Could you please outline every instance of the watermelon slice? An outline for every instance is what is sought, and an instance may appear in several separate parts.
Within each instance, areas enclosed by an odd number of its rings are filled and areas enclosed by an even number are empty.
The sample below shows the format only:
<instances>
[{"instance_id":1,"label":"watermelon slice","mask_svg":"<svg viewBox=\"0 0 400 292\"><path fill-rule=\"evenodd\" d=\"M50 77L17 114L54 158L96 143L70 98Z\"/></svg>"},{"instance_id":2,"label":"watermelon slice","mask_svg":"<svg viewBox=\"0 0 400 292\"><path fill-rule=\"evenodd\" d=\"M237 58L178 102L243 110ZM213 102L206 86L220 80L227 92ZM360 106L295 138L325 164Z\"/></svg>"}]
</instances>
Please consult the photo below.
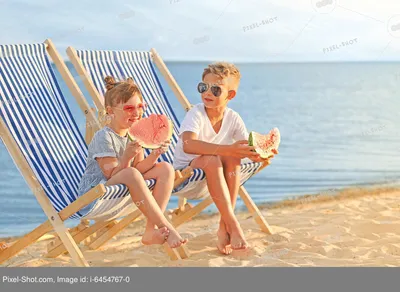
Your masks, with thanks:
<instances>
[{"instance_id":1,"label":"watermelon slice","mask_svg":"<svg viewBox=\"0 0 400 292\"><path fill-rule=\"evenodd\" d=\"M280 142L280 133L278 128L273 128L268 134L264 135L260 134L256 132L251 132L249 135L249 145L251 146L255 146L255 151L260 154L261 158L265 159L274 154L272 151L274 149L278 149Z\"/></svg>"},{"instance_id":2,"label":"watermelon slice","mask_svg":"<svg viewBox=\"0 0 400 292\"><path fill-rule=\"evenodd\" d=\"M130 140L134 141L138 141L142 143L142 147L150 149L156 149L160 147L166 140L170 140L172 136L173 132L173 125L167 116L163 115L151 114L148 118L143 118L136 122L132 125L128 132L128 136Z\"/></svg>"}]
</instances>

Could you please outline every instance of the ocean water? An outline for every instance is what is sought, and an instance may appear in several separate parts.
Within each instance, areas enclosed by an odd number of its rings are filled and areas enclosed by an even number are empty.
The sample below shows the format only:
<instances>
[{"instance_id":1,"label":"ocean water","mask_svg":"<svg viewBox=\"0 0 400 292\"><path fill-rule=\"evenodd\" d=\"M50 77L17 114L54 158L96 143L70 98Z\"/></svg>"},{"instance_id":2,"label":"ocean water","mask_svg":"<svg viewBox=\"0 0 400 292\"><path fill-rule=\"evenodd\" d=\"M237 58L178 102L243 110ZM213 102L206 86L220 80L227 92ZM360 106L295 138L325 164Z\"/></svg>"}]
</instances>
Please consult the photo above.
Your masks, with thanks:
<instances>
[{"instance_id":1,"label":"ocean water","mask_svg":"<svg viewBox=\"0 0 400 292\"><path fill-rule=\"evenodd\" d=\"M249 131L265 133L275 126L281 130L281 144L278 155L271 161L273 163L246 183L246 188L257 203L277 201L289 197L320 192L331 192L347 187L383 184L397 185L400 179L400 63L278 63L274 64L237 64L243 76L237 96L228 105L240 114L245 122ZM47 219L38 203L14 164L2 142L0 148L0 237L21 235L31 230ZM169 62L167 65L192 104L200 102L196 87L206 63ZM73 113L84 134L84 117L65 84L61 81L61 85ZM184 118L184 111L170 89L165 85L167 95L180 120ZM170 208L176 205L176 198L171 198ZM80 79L78 83L87 97L88 96ZM68 63L74 77L78 75Z\"/></svg>"}]
</instances>

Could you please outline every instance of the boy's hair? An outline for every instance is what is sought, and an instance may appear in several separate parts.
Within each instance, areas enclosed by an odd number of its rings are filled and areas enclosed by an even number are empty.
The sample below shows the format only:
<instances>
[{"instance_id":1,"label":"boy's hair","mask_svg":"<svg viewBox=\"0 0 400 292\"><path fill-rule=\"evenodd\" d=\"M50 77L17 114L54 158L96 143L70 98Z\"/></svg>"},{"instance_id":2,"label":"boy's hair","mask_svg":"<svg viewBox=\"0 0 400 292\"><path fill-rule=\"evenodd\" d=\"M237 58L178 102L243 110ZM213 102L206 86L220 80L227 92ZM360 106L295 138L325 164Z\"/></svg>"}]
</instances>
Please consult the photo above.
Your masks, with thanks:
<instances>
[{"instance_id":1,"label":"boy's hair","mask_svg":"<svg viewBox=\"0 0 400 292\"><path fill-rule=\"evenodd\" d=\"M208 67L204 69L202 76L203 81L204 77L208 74L214 74L222 78L228 78L229 85L232 89L237 90L240 82L241 75L239 70L234 64L226 62L218 62L208 65Z\"/></svg>"},{"instance_id":2,"label":"boy's hair","mask_svg":"<svg viewBox=\"0 0 400 292\"><path fill-rule=\"evenodd\" d=\"M142 102L143 100L142 95L138 87L134 82L133 78L129 77L124 81L116 82L113 76L106 76L104 80L107 90L104 97L106 102L104 102L105 106L114 106L121 103L125 103L133 96L137 94Z\"/></svg>"}]
</instances>

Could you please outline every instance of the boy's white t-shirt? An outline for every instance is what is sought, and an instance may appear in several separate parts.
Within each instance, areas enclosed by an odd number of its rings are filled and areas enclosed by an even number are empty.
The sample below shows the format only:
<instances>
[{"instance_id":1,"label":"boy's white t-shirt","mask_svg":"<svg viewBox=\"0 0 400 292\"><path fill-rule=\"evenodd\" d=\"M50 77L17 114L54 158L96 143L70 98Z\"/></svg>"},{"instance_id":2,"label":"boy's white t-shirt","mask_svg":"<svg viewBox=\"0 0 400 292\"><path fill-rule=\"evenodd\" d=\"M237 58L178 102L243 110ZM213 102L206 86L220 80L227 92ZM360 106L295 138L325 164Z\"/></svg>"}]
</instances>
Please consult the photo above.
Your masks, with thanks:
<instances>
[{"instance_id":1,"label":"boy's white t-shirt","mask_svg":"<svg viewBox=\"0 0 400 292\"><path fill-rule=\"evenodd\" d=\"M239 114L230 108L226 108L224 114L220 130L217 134L213 128L211 123L207 115L204 104L202 103L196 105L188 111L183 121L179 130L179 138L174 154L173 165L175 169L181 169L186 167L194 159L201 155L189 154L185 153L183 149L182 133L188 131L196 133L198 135L198 139L205 142L223 145L229 145L239 140L247 140L249 135L245 125Z\"/></svg>"}]
</instances>

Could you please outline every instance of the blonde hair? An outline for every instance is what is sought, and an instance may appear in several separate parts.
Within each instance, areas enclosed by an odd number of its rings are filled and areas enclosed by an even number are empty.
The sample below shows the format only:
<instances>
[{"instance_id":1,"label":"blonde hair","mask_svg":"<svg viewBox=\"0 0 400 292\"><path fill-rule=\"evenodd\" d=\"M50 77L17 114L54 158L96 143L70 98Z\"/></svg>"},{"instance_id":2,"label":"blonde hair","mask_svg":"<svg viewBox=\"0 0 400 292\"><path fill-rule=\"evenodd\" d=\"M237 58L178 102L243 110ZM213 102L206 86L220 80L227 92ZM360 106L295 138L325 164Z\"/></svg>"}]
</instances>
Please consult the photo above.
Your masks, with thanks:
<instances>
[{"instance_id":1,"label":"blonde hair","mask_svg":"<svg viewBox=\"0 0 400 292\"><path fill-rule=\"evenodd\" d=\"M214 74L222 78L227 78L229 83L230 87L236 90L238 89L241 77L240 71L239 70L234 64L226 62L217 62L215 63L210 64L207 68L204 69L202 76L203 81L205 77L208 74Z\"/></svg>"},{"instance_id":2,"label":"blonde hair","mask_svg":"<svg viewBox=\"0 0 400 292\"><path fill-rule=\"evenodd\" d=\"M121 103L125 103L131 98L135 95L138 95L141 101L143 102L143 98L141 93L138 87L135 83L132 77L130 77L123 81L116 82L113 76L106 76L104 80L107 90L104 96L105 99L104 104L105 107L110 106L114 106Z\"/></svg>"}]
</instances>

